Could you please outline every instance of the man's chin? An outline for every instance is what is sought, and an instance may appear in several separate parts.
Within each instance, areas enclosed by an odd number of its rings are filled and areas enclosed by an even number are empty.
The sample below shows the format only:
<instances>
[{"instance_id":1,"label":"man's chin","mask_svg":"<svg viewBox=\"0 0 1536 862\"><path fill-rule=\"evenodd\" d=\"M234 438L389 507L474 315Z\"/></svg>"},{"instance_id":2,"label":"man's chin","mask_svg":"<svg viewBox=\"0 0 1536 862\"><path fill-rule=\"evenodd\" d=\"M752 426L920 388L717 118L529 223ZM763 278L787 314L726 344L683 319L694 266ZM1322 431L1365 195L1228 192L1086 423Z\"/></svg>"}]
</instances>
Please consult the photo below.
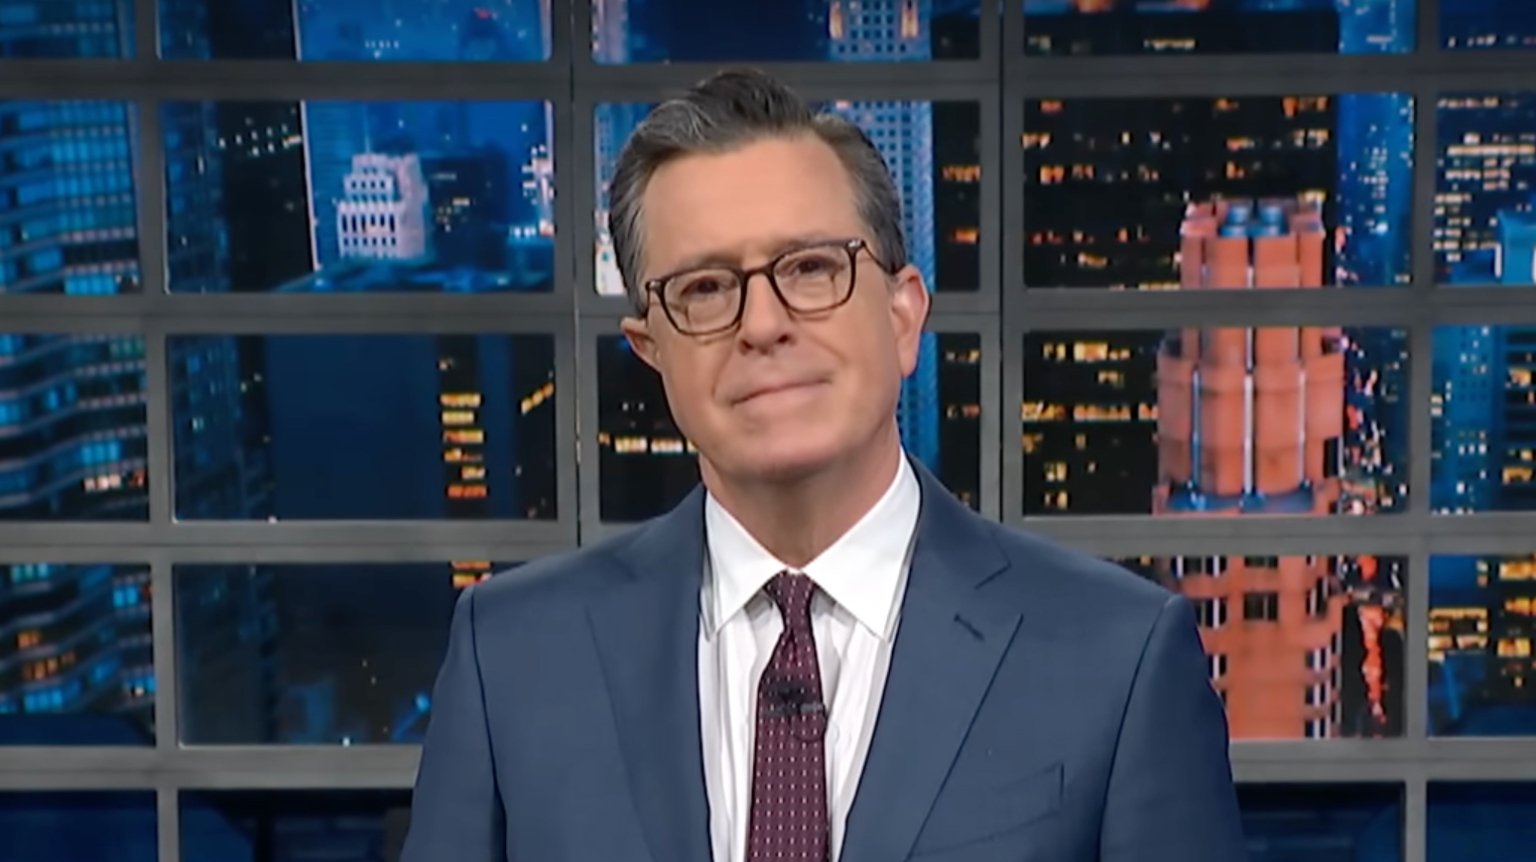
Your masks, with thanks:
<instances>
[{"instance_id":1,"label":"man's chin","mask_svg":"<svg viewBox=\"0 0 1536 862\"><path fill-rule=\"evenodd\" d=\"M778 446L768 444L747 452L728 469L719 471L725 478L748 483L791 484L807 481L830 470L841 459L838 454L822 447L812 447L801 439L787 445Z\"/></svg>"}]
</instances>

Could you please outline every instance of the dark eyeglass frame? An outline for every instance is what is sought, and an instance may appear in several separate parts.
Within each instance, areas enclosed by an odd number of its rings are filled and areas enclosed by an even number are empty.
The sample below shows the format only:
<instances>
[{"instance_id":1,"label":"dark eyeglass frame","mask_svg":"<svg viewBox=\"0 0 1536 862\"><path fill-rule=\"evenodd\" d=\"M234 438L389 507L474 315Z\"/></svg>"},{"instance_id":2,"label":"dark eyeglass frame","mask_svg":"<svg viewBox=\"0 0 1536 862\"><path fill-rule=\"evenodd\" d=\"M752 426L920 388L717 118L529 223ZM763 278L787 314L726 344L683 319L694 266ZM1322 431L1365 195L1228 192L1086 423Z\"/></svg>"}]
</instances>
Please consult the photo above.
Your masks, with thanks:
<instances>
[{"instance_id":1,"label":"dark eyeglass frame","mask_svg":"<svg viewBox=\"0 0 1536 862\"><path fill-rule=\"evenodd\" d=\"M752 276L763 275L780 303L791 312L802 314L817 314L831 311L847 303L852 297L858 278L858 256L861 251L867 253L880 271L890 275L890 269L874 252L862 237L803 245L786 250L760 266L747 269L723 265L692 267L645 281L644 289L647 296L654 296L670 324L680 333L696 337L714 335L737 328L743 318L748 289ZM774 272L783 261L791 256L813 250L839 247L846 252L849 260L848 287L841 297L832 303L811 308L798 307L788 300L778 284ZM736 310L727 323L705 329L688 328L682 325L666 301L665 287L674 279L703 271L728 272L735 276L740 286Z\"/></svg>"}]
</instances>

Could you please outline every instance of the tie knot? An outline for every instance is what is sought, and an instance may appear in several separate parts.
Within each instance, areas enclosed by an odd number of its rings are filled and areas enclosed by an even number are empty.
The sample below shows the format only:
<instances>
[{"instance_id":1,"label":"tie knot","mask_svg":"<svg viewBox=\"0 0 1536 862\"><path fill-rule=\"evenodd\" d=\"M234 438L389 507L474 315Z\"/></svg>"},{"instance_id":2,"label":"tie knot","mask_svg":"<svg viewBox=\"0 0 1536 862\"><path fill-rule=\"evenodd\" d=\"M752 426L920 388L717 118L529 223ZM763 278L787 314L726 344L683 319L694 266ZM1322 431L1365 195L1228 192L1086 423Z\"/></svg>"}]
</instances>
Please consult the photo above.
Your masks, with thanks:
<instances>
[{"instance_id":1,"label":"tie knot","mask_svg":"<svg viewBox=\"0 0 1536 862\"><path fill-rule=\"evenodd\" d=\"M816 588L815 583L807 575L786 570L776 575L765 587L765 591L778 607L788 627L798 629L810 629L810 602Z\"/></svg>"}]
</instances>

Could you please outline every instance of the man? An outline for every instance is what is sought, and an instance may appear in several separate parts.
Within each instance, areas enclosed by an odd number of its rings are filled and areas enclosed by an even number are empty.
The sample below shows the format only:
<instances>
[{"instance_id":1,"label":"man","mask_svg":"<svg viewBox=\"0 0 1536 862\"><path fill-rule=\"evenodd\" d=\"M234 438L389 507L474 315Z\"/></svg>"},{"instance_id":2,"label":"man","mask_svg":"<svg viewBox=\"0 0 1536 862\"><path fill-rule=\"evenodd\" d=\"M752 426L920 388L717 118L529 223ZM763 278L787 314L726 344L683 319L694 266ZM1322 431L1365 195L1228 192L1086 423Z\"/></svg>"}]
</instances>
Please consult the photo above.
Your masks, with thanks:
<instances>
[{"instance_id":1,"label":"man","mask_svg":"<svg viewBox=\"0 0 1536 862\"><path fill-rule=\"evenodd\" d=\"M702 486L668 514L612 541L533 564L478 586L460 599L424 750L405 862L810 862L983 862L1230 862L1244 858L1222 707L1212 688L1189 603L1119 569L974 516L903 452L895 416L902 379L914 370L930 298L921 274L905 260L898 196L879 153L852 124L811 113L791 91L755 72L725 72L660 107L637 129L618 162L611 188L613 246L635 310L623 329L638 355L660 373L676 423L698 449Z\"/></svg>"}]
</instances>

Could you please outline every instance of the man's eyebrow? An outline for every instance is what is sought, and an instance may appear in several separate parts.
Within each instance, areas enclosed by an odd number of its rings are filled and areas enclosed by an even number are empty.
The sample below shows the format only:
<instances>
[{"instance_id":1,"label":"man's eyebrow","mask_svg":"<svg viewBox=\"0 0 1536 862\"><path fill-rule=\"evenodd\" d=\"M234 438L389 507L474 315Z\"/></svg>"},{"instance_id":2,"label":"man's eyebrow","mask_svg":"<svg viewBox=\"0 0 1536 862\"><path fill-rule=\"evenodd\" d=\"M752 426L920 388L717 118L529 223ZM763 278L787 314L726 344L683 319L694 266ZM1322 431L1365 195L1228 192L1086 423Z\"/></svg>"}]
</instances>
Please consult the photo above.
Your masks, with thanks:
<instances>
[{"instance_id":1,"label":"man's eyebrow","mask_svg":"<svg viewBox=\"0 0 1536 862\"><path fill-rule=\"evenodd\" d=\"M713 250L707 250L686 257L658 278L664 278L678 273L696 269L717 267L734 268L741 266L741 256L736 253ZM844 241L850 239L854 235L836 234L825 232L810 232L781 238L764 246L768 251L767 257L774 257L787 252L815 245Z\"/></svg>"}]
</instances>

